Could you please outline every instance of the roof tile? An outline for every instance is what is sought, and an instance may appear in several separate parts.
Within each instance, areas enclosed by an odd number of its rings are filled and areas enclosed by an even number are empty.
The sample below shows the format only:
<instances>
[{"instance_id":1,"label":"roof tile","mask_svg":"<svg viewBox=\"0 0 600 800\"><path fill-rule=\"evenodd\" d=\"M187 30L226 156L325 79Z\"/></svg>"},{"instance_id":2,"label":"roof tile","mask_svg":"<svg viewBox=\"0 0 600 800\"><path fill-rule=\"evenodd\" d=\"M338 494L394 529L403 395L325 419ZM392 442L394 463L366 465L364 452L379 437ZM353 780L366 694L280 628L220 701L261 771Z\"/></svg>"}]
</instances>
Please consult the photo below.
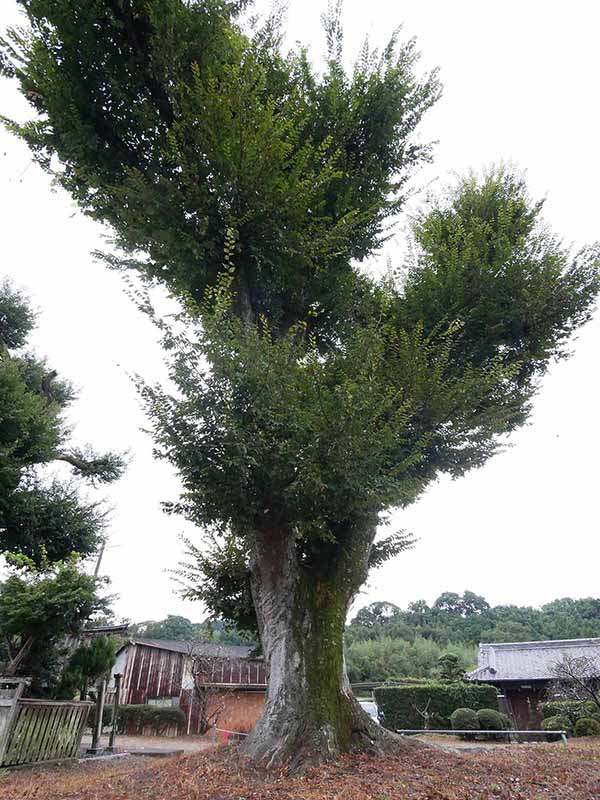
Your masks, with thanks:
<instances>
[{"instance_id":1,"label":"roof tile","mask_svg":"<svg viewBox=\"0 0 600 800\"><path fill-rule=\"evenodd\" d=\"M562 661L563 655L576 656L586 656L592 658L600 663L600 638L576 639L514 643L494 643L480 644L477 669L467 674L468 679L489 682L532 680L550 680L554 677L553 670L554 665Z\"/></svg>"}]
</instances>

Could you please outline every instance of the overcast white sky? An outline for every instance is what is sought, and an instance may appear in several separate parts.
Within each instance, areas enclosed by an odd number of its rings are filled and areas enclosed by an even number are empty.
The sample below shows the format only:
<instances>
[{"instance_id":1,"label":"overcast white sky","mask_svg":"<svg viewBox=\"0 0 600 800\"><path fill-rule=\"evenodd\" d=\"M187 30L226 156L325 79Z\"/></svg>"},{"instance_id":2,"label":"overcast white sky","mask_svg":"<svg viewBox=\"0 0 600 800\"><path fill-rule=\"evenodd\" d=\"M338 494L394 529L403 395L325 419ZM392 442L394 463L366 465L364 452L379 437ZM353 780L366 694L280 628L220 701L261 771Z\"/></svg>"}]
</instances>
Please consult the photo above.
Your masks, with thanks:
<instances>
[{"instance_id":1,"label":"overcast white sky","mask_svg":"<svg viewBox=\"0 0 600 800\"><path fill-rule=\"evenodd\" d=\"M393 28L402 22L404 37L417 36L424 69L439 65L445 93L422 127L423 138L438 140L434 164L418 175L418 186L504 159L525 169L533 196L546 196L545 219L566 241L577 247L599 238L598 211L600 116L598 102L600 5L592 0L508 0L494 4L477 0L408 0L404 2L345 0L344 20L347 55L355 54L367 33L373 44L383 44ZM71 416L77 440L105 448L129 450L133 459L124 479L104 493L113 506L110 546L102 566L118 596L116 613L135 620L157 619L176 612L197 620L204 616L202 606L180 600L165 569L175 567L182 553L178 533L199 536L189 525L161 513L160 501L176 497L179 482L168 466L152 460L150 438L140 430L145 421L128 374L136 371L151 379L165 376L154 329L125 296L121 279L93 261L89 252L103 245L102 228L79 215L66 194L52 189L49 180L31 161L26 147L0 131L0 221L2 231L0 275L7 274L29 293L41 313L33 344L81 388ZM513 448L459 481L440 480L412 509L393 515L393 526L411 530L420 540L417 547L374 573L356 605L384 599L402 606L419 597L431 602L443 591L476 590L492 603L541 604L559 596L598 596L598 454L600 450L598 415L600 316L579 333L571 360L554 366L542 385L529 426L512 438ZM324 49L319 19L327 0L290 0L289 38L307 43L316 60ZM9 81L0 81L0 113L23 117L29 110ZM0 29L18 20L16 1L0 0Z\"/></svg>"}]
</instances>

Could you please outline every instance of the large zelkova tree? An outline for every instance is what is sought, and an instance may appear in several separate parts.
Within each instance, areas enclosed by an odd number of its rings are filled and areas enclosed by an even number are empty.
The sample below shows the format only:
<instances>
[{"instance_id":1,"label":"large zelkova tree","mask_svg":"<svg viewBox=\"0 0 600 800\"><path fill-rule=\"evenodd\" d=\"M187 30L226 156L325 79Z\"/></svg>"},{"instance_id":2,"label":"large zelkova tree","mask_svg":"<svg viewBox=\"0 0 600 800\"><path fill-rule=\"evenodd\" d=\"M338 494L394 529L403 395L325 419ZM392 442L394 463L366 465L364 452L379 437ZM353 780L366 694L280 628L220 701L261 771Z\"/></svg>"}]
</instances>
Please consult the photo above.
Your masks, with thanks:
<instances>
[{"instance_id":1,"label":"large zelkova tree","mask_svg":"<svg viewBox=\"0 0 600 800\"><path fill-rule=\"evenodd\" d=\"M564 355L567 338L587 319L598 287L596 250L588 249L572 257L540 223L541 204L531 201L521 178L503 170L465 179L413 220L410 265L380 281L368 272L366 259L379 249L404 202L410 175L431 153L414 135L421 117L440 95L436 75L417 77L415 44L392 40L380 55L365 48L350 74L343 67L339 12L324 17L328 54L324 69L318 74L301 48L283 55L277 17L253 26L241 17L249 3L224 0L21 0L27 25L7 34L3 51L3 72L16 80L37 115L26 124L7 123L89 216L112 227L115 250L106 261L164 286L182 301L182 315L165 334L176 392L142 386L155 426L158 452L177 466L185 490L173 506L212 535L208 557L197 548L197 571L215 592L199 591L211 608L246 627L256 619L271 673L264 714L245 744L248 754L267 763L333 756L343 750L397 746L395 740L361 713L344 674L343 633L348 606L372 567L410 543L402 533L374 543L378 526L387 510L409 505L440 472L458 476L486 462L528 417L532 397L551 359Z\"/></svg>"}]
</instances>

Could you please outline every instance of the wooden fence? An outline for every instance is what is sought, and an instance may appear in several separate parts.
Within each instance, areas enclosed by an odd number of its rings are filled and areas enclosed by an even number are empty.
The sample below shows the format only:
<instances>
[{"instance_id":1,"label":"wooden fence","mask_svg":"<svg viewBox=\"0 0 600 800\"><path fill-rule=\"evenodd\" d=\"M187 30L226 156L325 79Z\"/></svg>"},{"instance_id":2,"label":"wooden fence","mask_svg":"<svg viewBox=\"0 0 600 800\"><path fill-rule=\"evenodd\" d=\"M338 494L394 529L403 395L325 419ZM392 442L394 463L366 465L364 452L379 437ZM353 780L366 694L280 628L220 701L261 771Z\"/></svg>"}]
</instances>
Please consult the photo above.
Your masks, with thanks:
<instances>
[{"instance_id":1,"label":"wooden fence","mask_svg":"<svg viewBox=\"0 0 600 800\"><path fill-rule=\"evenodd\" d=\"M61 702L27 699L20 697L26 682L22 680L0 678L0 766L4 767L66 759L77 757L84 728L90 708L93 704L86 702Z\"/></svg>"}]
</instances>

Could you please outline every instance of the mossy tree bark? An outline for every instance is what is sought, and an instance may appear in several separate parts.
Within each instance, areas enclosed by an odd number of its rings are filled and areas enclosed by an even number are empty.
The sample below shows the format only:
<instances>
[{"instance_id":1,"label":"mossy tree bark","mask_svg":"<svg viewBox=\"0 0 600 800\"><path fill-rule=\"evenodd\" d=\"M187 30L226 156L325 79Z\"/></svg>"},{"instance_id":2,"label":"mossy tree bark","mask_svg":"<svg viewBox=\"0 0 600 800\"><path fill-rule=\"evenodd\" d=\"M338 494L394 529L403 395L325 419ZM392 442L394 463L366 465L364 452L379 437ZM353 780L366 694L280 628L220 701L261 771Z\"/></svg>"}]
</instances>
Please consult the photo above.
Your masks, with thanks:
<instances>
[{"instance_id":1,"label":"mossy tree bark","mask_svg":"<svg viewBox=\"0 0 600 800\"><path fill-rule=\"evenodd\" d=\"M246 752L253 758L269 766L287 762L295 766L310 762L332 758L343 752L358 749L380 750L394 739L362 710L352 693L345 669L343 642L344 627L349 604L366 576L368 556L375 529L371 521L366 525L347 530L340 543L330 547L334 552L320 558L304 559L298 555L294 534L280 530L263 532L257 540L252 567L252 587L264 651L270 667L269 684L264 712L246 742Z\"/></svg>"}]
</instances>

